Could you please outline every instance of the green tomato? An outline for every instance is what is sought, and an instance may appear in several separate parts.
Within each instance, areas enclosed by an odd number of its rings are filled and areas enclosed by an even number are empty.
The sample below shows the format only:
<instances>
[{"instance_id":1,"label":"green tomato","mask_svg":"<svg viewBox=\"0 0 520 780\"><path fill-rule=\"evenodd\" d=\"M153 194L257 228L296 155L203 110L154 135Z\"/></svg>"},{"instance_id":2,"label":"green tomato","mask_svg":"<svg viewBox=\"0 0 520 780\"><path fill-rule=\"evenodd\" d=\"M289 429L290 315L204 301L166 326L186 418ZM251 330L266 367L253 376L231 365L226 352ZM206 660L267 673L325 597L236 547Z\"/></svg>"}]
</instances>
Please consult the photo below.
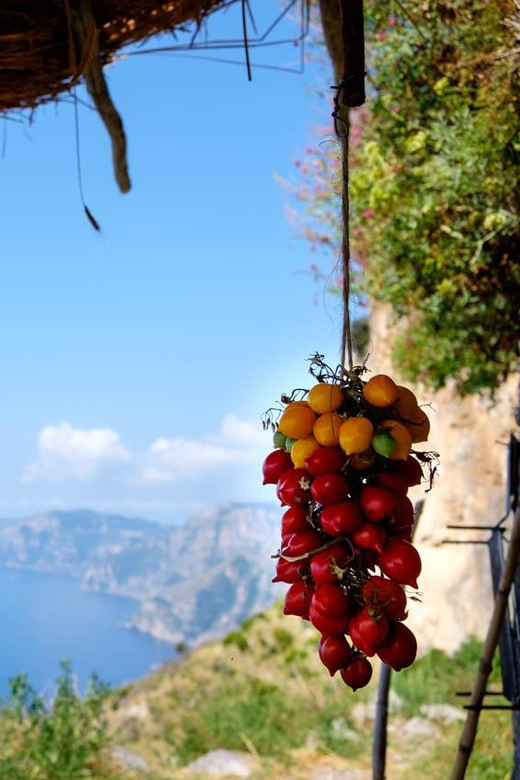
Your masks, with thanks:
<instances>
[{"instance_id":1,"label":"green tomato","mask_svg":"<svg viewBox=\"0 0 520 780\"><path fill-rule=\"evenodd\" d=\"M285 444L285 448L288 453L290 453L293 446L296 440L297 439L293 438L287 437L286 440Z\"/></svg>"},{"instance_id":2,"label":"green tomato","mask_svg":"<svg viewBox=\"0 0 520 780\"><path fill-rule=\"evenodd\" d=\"M279 431L275 431L273 438L273 446L276 448L285 449L287 437Z\"/></svg>"},{"instance_id":3,"label":"green tomato","mask_svg":"<svg viewBox=\"0 0 520 780\"><path fill-rule=\"evenodd\" d=\"M376 433L372 440L372 446L376 453L386 458L390 458L395 451L397 446L397 443L393 437L386 431L381 431Z\"/></svg>"}]
</instances>

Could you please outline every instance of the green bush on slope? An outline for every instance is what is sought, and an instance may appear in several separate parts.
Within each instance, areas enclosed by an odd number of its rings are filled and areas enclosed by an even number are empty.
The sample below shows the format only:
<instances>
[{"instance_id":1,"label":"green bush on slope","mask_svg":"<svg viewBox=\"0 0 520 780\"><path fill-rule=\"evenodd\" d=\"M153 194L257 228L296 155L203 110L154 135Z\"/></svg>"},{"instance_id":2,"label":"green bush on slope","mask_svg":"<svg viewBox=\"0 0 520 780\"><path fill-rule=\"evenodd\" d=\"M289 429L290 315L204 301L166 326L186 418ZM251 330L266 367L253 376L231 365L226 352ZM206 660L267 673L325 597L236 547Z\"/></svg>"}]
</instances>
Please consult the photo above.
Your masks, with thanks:
<instances>
[{"instance_id":1,"label":"green bush on slope","mask_svg":"<svg viewBox=\"0 0 520 780\"><path fill-rule=\"evenodd\" d=\"M57 681L56 694L51 705L32 688L25 675L20 675L10 680L10 697L0 712L0 777L15 780L83 780L116 777L102 754L109 744L103 711L108 689L94 675L85 695L82 699L75 691L71 669L67 662L62 662L62 674Z\"/></svg>"}]
</instances>

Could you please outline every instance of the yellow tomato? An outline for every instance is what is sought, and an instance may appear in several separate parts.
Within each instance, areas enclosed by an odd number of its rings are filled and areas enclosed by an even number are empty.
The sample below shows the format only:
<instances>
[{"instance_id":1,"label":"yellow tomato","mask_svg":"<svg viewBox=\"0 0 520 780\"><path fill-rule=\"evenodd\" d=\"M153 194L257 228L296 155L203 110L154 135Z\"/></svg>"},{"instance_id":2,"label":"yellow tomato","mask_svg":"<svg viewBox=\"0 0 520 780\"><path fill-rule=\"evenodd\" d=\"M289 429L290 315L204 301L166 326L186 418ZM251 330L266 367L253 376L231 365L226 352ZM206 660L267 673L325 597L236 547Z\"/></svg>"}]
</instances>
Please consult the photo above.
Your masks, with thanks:
<instances>
[{"instance_id":1,"label":"yellow tomato","mask_svg":"<svg viewBox=\"0 0 520 780\"><path fill-rule=\"evenodd\" d=\"M305 468L305 459L320 446L314 437L311 436L306 438L296 440L291 449L290 455L295 468Z\"/></svg>"}]
</instances>

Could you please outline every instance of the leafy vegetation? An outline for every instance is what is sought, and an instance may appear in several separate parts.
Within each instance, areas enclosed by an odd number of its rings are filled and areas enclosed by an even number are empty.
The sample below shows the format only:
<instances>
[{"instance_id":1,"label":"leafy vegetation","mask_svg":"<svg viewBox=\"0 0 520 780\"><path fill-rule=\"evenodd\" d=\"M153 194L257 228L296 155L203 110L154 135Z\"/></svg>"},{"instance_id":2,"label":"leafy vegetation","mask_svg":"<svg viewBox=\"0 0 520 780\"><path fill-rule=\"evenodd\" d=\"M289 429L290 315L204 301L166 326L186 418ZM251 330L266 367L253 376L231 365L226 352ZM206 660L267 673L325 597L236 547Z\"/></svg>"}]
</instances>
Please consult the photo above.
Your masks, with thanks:
<instances>
[{"instance_id":1,"label":"leafy vegetation","mask_svg":"<svg viewBox=\"0 0 520 780\"><path fill-rule=\"evenodd\" d=\"M212 749L223 748L252 754L257 771L255 777L306 777L305 768L334 756L335 766L348 776L348 769L362 768L369 772L372 731L370 719L360 719L358 710L375 699L377 681L353 695L337 677L329 678L316 656L317 634L307 623L282 616L277 607L248 621L222 641L198 648L175 665L164 667L118 696L115 691L110 716L112 737L148 761L156 778L174 777L186 764ZM425 717L420 708L425 704L453 704L462 712L462 701L455 692L471 688L480 655L480 643L472 639L451 657L439 651L429 651L410 668L392 676L392 688L398 695L396 708L390 718L388 773L403 780L421 777L426 765L432 780L443 780L450 774L462 723L431 722L438 733L432 737L402 735L410 718ZM476 780L504 780L511 766L511 738L510 712L482 713L482 725L468 775ZM490 682L490 688L500 689L498 663ZM134 713L144 706L150 714L136 722Z\"/></svg>"},{"instance_id":2,"label":"leafy vegetation","mask_svg":"<svg viewBox=\"0 0 520 780\"><path fill-rule=\"evenodd\" d=\"M520 298L520 189L518 171L520 160L520 91L518 45L514 26L503 22L514 14L515 4L508 0L490 4L483 0L447 0L419 4L370 0L366 4L367 49L369 56L369 99L366 107L352 113L351 195L352 199L352 246L356 263L364 269L365 291L373 298L391 304L401 322L395 336L394 361L410 379L423 381L438 389L453 377L461 394L495 387L518 365L520 334L517 303ZM297 163L305 175L298 193L310 210L307 235L316 245L336 245L337 197L330 189L330 179L338 169L336 144L324 144ZM322 276L317 265L312 270Z\"/></svg>"},{"instance_id":3,"label":"leafy vegetation","mask_svg":"<svg viewBox=\"0 0 520 780\"><path fill-rule=\"evenodd\" d=\"M363 768L369 773L372 731L368 713L360 716L359 711L375 699L376 682L354 695L345 688L338 676L329 679L316 656L317 633L306 622L282 616L280 606L247 621L223 641L203 646L130 686L111 692L94 677L82 699L75 691L70 666L64 663L52 705L34 691L23 674L11 681L11 696L0 712L0 777L18 780L90 780L135 777L135 773L116 769L110 759L110 746L117 742L145 759L150 768L137 774L144 780L191 777L184 765L213 749L222 748L249 753L253 760L256 778L305 777L307 769L331 760L340 772ZM422 776L425 765L432 780L444 780L450 773L462 724L434 722L435 734L427 738L405 734L408 720L424 716L420 707L430 703L462 706L455 692L470 689L480 656L480 643L471 639L453 656L431 650L410 668L392 676L392 688L398 695L389 722L388 775L410 780ZM503 780L510 770L512 747L510 712L484 712L468 775L476 780ZM500 671L497 663L490 680L490 688L500 689Z\"/></svg>"},{"instance_id":4,"label":"leafy vegetation","mask_svg":"<svg viewBox=\"0 0 520 780\"><path fill-rule=\"evenodd\" d=\"M70 664L63 662L54 700L50 704L32 688L25 675L20 675L10 680L10 698L0 712L0 777L15 780L86 780L97 778L109 778L117 776L104 754L108 744L108 738L103 710L107 695L107 688L94 675L83 699L75 692Z\"/></svg>"}]
</instances>

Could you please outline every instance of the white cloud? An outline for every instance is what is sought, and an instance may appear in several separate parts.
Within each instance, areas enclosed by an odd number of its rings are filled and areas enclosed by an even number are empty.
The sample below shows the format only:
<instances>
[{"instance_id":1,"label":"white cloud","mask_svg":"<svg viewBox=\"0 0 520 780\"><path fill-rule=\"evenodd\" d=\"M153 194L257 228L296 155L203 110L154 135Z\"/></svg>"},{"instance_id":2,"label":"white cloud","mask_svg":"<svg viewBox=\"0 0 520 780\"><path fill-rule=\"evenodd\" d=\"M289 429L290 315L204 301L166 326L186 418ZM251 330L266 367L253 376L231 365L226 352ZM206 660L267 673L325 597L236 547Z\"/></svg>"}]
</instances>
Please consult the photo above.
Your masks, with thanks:
<instances>
[{"instance_id":1,"label":"white cloud","mask_svg":"<svg viewBox=\"0 0 520 780\"><path fill-rule=\"evenodd\" d=\"M180 437L158 439L150 447L146 464L142 472L143 481L151 483L164 483L198 479L207 474L223 467L242 463L253 462L258 459L268 443L269 435L262 431L260 424L241 420L231 413L224 417L218 433L199 439L188 439Z\"/></svg>"},{"instance_id":2,"label":"white cloud","mask_svg":"<svg viewBox=\"0 0 520 780\"><path fill-rule=\"evenodd\" d=\"M227 414L224 418L221 425L220 435L225 441L232 442L251 449L264 448L269 440L269 434L262 430L260 422L242 421L233 414Z\"/></svg>"},{"instance_id":3,"label":"white cloud","mask_svg":"<svg viewBox=\"0 0 520 780\"><path fill-rule=\"evenodd\" d=\"M223 419L217 433L194 439L182 437L158 438L143 452L131 452L122 445L119 433L109 428L78 429L66 422L43 428L38 437L38 457L24 468L22 478L25 483L82 481L90 482L114 472L117 467L119 477L124 477L125 484L144 484L157 486L183 482L192 482L241 464L256 463L263 458L270 445L270 434L262 430L260 423L242 420L233 414L227 414Z\"/></svg>"},{"instance_id":4,"label":"white cloud","mask_svg":"<svg viewBox=\"0 0 520 780\"><path fill-rule=\"evenodd\" d=\"M63 422L58 425L44 427L38 436L38 455L36 460L25 467L22 476L24 482L59 482L71 480L88 481L95 479L102 473L114 467L129 464L133 456L121 443L119 434L108 428L76 429L68 422Z\"/></svg>"}]
</instances>

